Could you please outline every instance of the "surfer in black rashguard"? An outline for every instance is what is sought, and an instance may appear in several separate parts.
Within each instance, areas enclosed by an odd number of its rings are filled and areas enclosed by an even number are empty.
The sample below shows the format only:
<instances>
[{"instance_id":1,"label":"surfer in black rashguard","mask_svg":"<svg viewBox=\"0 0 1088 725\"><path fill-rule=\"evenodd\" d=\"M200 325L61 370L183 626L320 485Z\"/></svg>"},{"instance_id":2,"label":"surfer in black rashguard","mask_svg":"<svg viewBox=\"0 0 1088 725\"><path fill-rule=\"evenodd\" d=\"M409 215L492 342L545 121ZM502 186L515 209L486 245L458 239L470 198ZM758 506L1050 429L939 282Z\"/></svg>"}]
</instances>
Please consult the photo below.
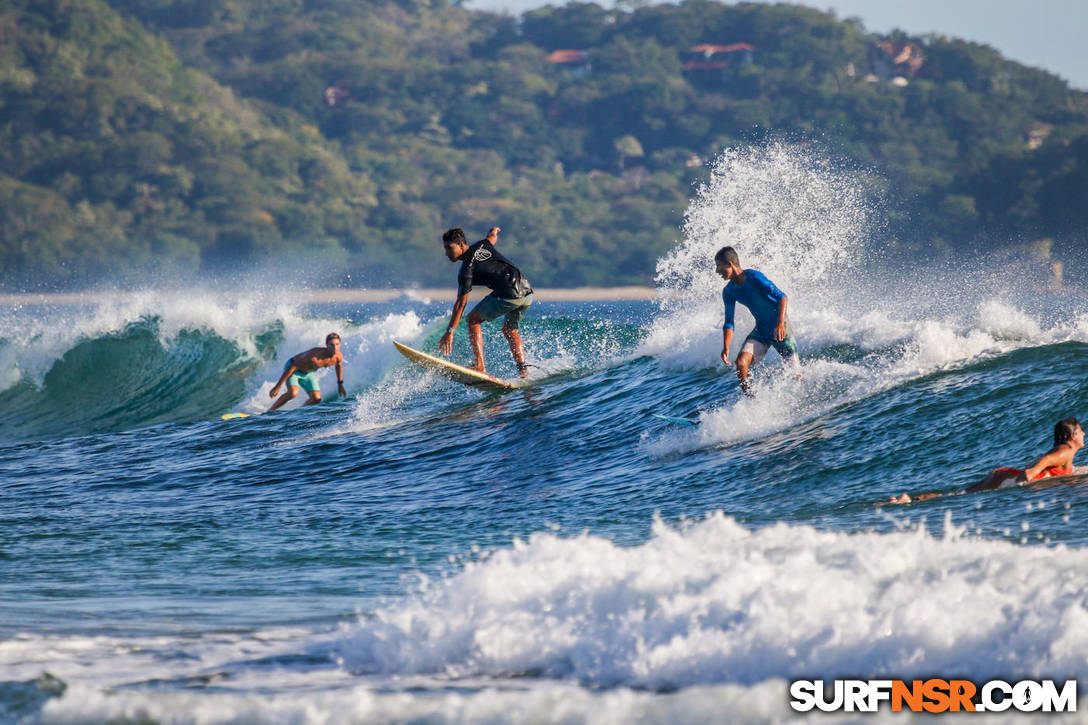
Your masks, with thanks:
<instances>
[{"instance_id":1,"label":"surfer in black rashguard","mask_svg":"<svg viewBox=\"0 0 1088 725\"><path fill-rule=\"evenodd\" d=\"M469 293L474 285L482 285L493 291L478 303L468 316L469 339L476 362L471 368L485 373L482 339L482 323L504 315L502 330L507 340L516 364L519 376L526 377L527 373L523 347L518 328L522 314L531 306L533 290L516 266L495 249L495 245L500 228L492 227L486 238L469 246L462 229L453 227L443 234L442 239L446 256L452 262L462 262L458 277L457 299L454 304L448 329L439 342L439 349L445 355L451 354L453 334L467 305Z\"/></svg>"}]
</instances>

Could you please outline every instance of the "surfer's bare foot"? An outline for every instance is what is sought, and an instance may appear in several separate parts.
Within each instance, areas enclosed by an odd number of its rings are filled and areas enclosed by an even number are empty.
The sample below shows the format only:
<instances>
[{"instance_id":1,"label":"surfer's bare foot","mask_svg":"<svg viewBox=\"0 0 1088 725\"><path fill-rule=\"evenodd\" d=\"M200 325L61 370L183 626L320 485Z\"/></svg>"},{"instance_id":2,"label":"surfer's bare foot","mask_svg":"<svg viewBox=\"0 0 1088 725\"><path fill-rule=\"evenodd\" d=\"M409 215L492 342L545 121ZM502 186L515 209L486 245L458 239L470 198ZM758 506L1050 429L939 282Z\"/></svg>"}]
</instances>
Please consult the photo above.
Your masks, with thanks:
<instances>
[{"instance_id":1,"label":"surfer's bare foot","mask_svg":"<svg viewBox=\"0 0 1088 725\"><path fill-rule=\"evenodd\" d=\"M893 504L907 504L912 502L910 495L906 493L899 495L890 499L888 503Z\"/></svg>"},{"instance_id":2,"label":"surfer's bare foot","mask_svg":"<svg viewBox=\"0 0 1088 725\"><path fill-rule=\"evenodd\" d=\"M484 364L475 364L467 367L469 369L483 374L487 374Z\"/></svg>"}]
</instances>

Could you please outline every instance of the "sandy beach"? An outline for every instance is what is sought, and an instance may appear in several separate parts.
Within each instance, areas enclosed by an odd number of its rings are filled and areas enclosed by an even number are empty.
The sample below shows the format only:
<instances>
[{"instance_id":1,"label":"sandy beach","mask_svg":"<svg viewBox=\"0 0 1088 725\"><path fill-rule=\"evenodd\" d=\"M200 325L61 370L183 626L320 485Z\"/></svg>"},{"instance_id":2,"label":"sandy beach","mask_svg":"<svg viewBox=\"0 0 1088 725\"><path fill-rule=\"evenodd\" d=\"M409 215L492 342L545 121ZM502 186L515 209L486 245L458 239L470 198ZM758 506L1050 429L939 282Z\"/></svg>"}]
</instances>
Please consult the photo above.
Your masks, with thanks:
<instances>
[{"instance_id":1,"label":"sandy beach","mask_svg":"<svg viewBox=\"0 0 1088 725\"><path fill-rule=\"evenodd\" d=\"M414 299L435 302L452 302L455 298L455 287L444 288L386 289L320 289L303 293L307 302L318 303L361 303L384 302L404 296ZM658 293L655 288L640 286L612 287L547 288L535 290L534 296L537 301L610 301L655 299ZM16 306L27 305L66 305L95 304L139 294L144 292L97 292L0 294L0 305ZM486 288L472 291L471 300L481 298L487 294Z\"/></svg>"}]
</instances>

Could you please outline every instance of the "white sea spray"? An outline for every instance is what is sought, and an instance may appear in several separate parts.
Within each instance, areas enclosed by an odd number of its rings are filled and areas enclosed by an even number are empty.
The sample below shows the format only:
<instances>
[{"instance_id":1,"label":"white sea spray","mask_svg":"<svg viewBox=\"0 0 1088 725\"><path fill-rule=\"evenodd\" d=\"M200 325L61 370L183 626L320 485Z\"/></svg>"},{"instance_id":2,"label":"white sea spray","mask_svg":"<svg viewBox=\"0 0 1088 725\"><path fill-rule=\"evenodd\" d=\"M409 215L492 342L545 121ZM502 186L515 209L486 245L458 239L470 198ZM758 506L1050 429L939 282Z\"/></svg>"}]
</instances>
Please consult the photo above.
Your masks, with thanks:
<instances>
[{"instance_id":1,"label":"white sea spray","mask_svg":"<svg viewBox=\"0 0 1088 725\"><path fill-rule=\"evenodd\" d=\"M412 594L400 596L336 630L297 629L184 638L26 637L0 644L0 656L12 679L27 680L46 670L67 683L68 691L46 703L40 722L57 723L137 719L176 723L377 721L498 722L511 718L527 722L713 721L712 713L731 712L735 722L778 720L787 716L786 682L796 678L870 676L910 679L953 674L978 681L1052 678L1088 680L1088 551L975 539L948 520L943 537L915 527L889 533L842 533L782 523L762 528L746 527L719 512L676 526L656 520L645 543L625 547L588 533L570 537L544 531L478 557ZM215 688L140 686L139 682L195 682L207 679ZM301 655L309 665L290 666Z\"/></svg>"},{"instance_id":2,"label":"white sea spray","mask_svg":"<svg viewBox=\"0 0 1088 725\"><path fill-rule=\"evenodd\" d=\"M965 263L952 271L933 264L929 278L922 258L914 268L890 269L880 264L880 203L870 195L868 172L838 167L809 148L773 142L765 146L726 150L713 162L709 181L700 187L687 212L681 243L658 262L656 281L663 303L637 353L653 356L662 368L676 372L717 367L722 375L733 376L720 362L723 281L714 270L713 256L722 245L736 247L743 267L761 270L787 294L793 330L804 362L799 372L782 366L773 350L753 373L759 392L757 400L709 400L697 411L703 424L698 431L673 430L648 437L645 444L653 454L662 455L762 436L811 419L838 405L858 401L916 377L1027 346L1088 339L1073 300L1065 303L1065 312L1042 320L1039 312L1023 309L980 263L977 268ZM739 304L731 360L754 322ZM824 352L838 346L852 352L846 358Z\"/></svg>"}]
</instances>

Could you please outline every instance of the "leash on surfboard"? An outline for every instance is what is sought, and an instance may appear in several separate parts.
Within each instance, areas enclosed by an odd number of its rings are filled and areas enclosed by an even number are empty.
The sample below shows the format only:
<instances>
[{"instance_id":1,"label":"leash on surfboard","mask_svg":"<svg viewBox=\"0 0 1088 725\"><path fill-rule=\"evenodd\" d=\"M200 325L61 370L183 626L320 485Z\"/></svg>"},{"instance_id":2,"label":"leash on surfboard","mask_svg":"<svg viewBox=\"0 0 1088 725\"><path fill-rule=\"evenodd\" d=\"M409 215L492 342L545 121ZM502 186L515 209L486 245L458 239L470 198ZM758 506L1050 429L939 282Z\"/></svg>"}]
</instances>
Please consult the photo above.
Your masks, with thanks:
<instances>
[{"instance_id":1,"label":"leash on surfboard","mask_svg":"<svg viewBox=\"0 0 1088 725\"><path fill-rule=\"evenodd\" d=\"M549 376L557 374L554 370L540 365L529 363L524 363L518 366L518 370L520 373L523 364L525 369L531 368L535 368L544 372L544 373Z\"/></svg>"}]
</instances>

